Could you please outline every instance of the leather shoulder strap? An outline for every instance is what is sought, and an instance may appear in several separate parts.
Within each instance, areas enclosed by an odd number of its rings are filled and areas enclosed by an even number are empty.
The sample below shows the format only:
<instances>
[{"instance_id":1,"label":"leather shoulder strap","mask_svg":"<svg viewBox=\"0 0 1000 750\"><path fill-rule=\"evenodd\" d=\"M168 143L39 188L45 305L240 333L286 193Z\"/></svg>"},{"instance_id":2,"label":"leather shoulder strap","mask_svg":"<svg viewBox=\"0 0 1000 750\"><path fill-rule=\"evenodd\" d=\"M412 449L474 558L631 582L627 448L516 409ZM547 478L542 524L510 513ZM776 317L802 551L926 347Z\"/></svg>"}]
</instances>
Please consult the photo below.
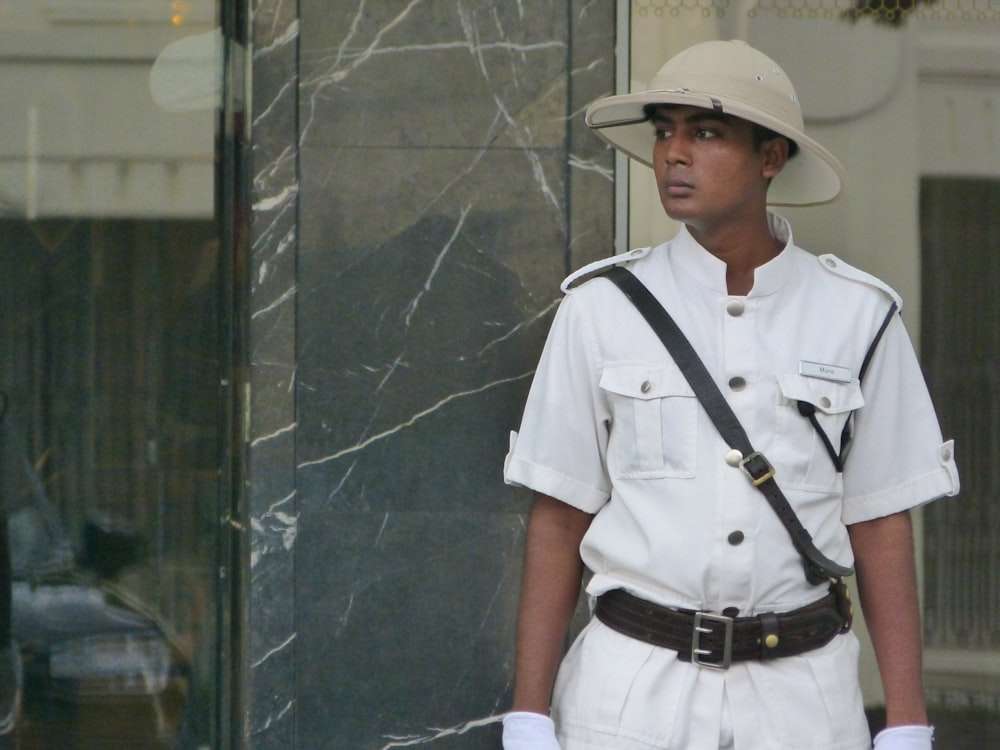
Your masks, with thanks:
<instances>
[{"instance_id":1,"label":"leather shoulder strap","mask_svg":"<svg viewBox=\"0 0 1000 750\"><path fill-rule=\"evenodd\" d=\"M774 478L774 469L764 456L754 449L744 429L702 361L676 323L651 292L627 268L616 266L602 272L604 276L616 284L644 317L665 346L700 401L725 442L743 455L741 466L747 473L751 481L762 493L787 530L796 549L804 559L807 579L815 584L853 574L853 570L829 559L818 550Z\"/></svg>"}]
</instances>

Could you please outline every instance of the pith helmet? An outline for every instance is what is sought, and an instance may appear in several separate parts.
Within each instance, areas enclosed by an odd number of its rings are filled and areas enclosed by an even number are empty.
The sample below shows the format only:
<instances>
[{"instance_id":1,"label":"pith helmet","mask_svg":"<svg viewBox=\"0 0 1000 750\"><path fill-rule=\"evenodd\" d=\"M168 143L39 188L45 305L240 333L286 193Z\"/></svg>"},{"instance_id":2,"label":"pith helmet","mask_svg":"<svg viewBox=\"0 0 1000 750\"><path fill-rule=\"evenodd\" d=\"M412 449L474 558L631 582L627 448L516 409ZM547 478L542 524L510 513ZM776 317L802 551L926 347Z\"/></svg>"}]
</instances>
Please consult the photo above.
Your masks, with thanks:
<instances>
[{"instance_id":1,"label":"pith helmet","mask_svg":"<svg viewBox=\"0 0 1000 750\"><path fill-rule=\"evenodd\" d=\"M654 134L646 106L656 104L680 104L712 109L759 124L795 141L801 149L772 181L767 200L772 205L814 205L833 201L846 183L846 175L842 166L832 154L805 134L801 107L792 83L782 69L770 58L742 41L703 41L673 56L652 78L646 91L606 97L591 104L586 113L586 122L606 142L643 164L651 165Z\"/></svg>"}]
</instances>

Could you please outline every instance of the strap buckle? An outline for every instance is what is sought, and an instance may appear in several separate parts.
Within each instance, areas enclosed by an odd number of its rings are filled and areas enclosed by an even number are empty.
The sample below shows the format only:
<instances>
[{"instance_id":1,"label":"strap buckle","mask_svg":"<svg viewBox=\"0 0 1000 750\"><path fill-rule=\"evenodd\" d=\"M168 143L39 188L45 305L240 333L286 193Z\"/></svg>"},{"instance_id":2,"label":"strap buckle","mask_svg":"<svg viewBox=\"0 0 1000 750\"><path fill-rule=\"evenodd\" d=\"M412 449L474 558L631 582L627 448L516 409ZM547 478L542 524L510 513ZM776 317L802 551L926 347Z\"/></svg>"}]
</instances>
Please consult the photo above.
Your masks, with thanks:
<instances>
[{"instance_id":1,"label":"strap buckle","mask_svg":"<svg viewBox=\"0 0 1000 750\"><path fill-rule=\"evenodd\" d=\"M758 487L765 482L773 478L775 474L775 470L773 466L763 454L758 451L754 452L742 459L739 465L748 475L753 485Z\"/></svg>"},{"instance_id":2,"label":"strap buckle","mask_svg":"<svg viewBox=\"0 0 1000 750\"><path fill-rule=\"evenodd\" d=\"M692 633L691 658L692 663L702 667L725 671L731 666L732 657L733 625L735 621L731 617L704 612L695 612L694 617L694 623ZM708 659L714 652L710 649L702 648L702 636L716 633L720 624L723 628L724 635L721 659L715 661ZM706 623L716 624L716 627L707 627Z\"/></svg>"}]
</instances>

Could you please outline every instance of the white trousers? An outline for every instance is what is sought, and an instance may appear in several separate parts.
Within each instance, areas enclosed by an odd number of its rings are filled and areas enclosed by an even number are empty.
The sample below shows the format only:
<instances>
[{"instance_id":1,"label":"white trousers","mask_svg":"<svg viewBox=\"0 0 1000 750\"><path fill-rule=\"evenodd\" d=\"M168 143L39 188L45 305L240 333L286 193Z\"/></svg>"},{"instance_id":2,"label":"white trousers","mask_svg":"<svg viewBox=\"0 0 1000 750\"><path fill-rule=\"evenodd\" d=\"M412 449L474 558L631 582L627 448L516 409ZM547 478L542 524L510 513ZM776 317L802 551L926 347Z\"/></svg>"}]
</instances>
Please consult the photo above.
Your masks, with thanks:
<instances>
[{"instance_id":1,"label":"white trousers","mask_svg":"<svg viewBox=\"0 0 1000 750\"><path fill-rule=\"evenodd\" d=\"M858 641L852 632L838 637L831 643L809 654L770 661L735 663L726 671L703 668L679 660L675 652L650 645L615 632L595 619L587 625L563 660L556 683L552 710L562 750L870 750L871 742L857 678Z\"/></svg>"}]
</instances>

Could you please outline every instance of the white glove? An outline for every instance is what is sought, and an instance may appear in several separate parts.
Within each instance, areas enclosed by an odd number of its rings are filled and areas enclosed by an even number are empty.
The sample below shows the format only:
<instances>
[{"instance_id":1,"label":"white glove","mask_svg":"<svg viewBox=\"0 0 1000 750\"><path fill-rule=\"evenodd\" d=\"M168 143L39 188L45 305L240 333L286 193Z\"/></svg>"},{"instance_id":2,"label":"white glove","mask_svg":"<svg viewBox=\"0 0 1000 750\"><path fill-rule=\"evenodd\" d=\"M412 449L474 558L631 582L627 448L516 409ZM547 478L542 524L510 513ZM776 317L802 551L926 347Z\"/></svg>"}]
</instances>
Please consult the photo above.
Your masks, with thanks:
<instances>
[{"instance_id":1,"label":"white glove","mask_svg":"<svg viewBox=\"0 0 1000 750\"><path fill-rule=\"evenodd\" d=\"M930 726L916 725L904 725L884 729L877 734L874 739L873 750L931 750L934 728Z\"/></svg>"},{"instance_id":2,"label":"white glove","mask_svg":"<svg viewBox=\"0 0 1000 750\"><path fill-rule=\"evenodd\" d=\"M503 719L503 750L561 750L555 735L554 723L550 717L545 715L531 712L512 712L505 715Z\"/></svg>"}]
</instances>

